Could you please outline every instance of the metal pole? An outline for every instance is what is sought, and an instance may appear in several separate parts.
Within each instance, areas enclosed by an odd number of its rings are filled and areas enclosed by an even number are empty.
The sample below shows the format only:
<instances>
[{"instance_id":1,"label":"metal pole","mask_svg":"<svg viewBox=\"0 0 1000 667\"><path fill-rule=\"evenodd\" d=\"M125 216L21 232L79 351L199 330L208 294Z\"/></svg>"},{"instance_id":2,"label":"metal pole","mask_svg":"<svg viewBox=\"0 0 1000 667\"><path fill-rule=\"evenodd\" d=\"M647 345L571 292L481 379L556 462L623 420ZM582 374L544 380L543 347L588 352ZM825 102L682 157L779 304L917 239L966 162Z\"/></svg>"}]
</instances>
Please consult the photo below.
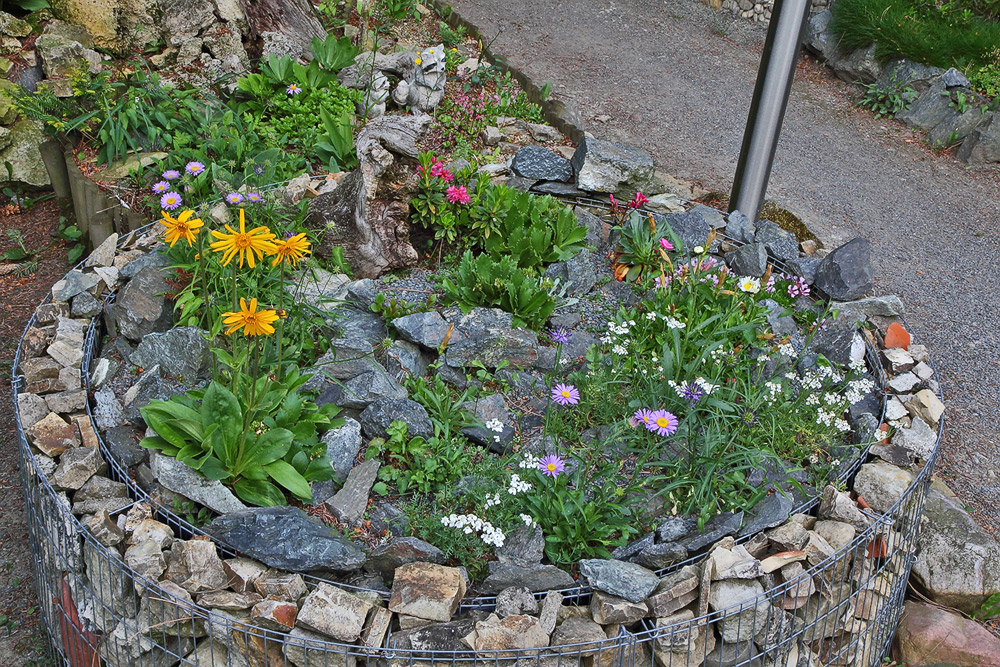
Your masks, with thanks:
<instances>
[{"instance_id":1,"label":"metal pole","mask_svg":"<svg viewBox=\"0 0 1000 667\"><path fill-rule=\"evenodd\" d=\"M755 222L759 217L770 174L802 40L812 0L775 0L749 113L730 200L730 211L739 210Z\"/></svg>"}]
</instances>

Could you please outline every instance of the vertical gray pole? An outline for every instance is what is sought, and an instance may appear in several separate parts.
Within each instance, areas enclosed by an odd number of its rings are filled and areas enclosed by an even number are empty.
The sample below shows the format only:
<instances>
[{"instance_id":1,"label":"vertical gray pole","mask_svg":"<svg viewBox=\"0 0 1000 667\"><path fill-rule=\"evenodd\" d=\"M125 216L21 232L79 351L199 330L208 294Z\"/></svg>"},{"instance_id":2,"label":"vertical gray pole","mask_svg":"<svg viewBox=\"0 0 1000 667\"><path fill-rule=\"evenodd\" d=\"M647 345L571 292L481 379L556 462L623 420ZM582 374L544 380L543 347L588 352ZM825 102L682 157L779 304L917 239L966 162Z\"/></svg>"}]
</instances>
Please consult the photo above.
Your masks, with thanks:
<instances>
[{"instance_id":1,"label":"vertical gray pole","mask_svg":"<svg viewBox=\"0 0 1000 667\"><path fill-rule=\"evenodd\" d=\"M758 218L762 207L800 49L812 0L775 0L749 113L730 200L730 211L739 210L755 222Z\"/></svg>"}]
</instances>

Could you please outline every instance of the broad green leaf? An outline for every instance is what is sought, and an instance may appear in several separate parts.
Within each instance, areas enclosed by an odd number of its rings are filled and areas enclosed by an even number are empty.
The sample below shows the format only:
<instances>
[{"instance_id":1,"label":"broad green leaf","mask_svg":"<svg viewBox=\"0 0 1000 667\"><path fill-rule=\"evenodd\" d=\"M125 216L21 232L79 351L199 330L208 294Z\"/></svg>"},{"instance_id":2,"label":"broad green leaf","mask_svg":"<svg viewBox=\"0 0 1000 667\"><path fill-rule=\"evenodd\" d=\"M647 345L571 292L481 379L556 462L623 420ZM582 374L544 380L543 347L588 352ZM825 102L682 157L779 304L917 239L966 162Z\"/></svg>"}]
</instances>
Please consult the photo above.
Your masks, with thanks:
<instances>
[{"instance_id":1,"label":"broad green leaf","mask_svg":"<svg viewBox=\"0 0 1000 667\"><path fill-rule=\"evenodd\" d=\"M284 505L286 502L284 494L273 484L265 480L240 479L233 486L233 491L240 499L249 504L263 507Z\"/></svg>"},{"instance_id":2,"label":"broad green leaf","mask_svg":"<svg viewBox=\"0 0 1000 667\"><path fill-rule=\"evenodd\" d=\"M214 381L207 388L202 401L201 412L203 424L218 424L220 433L227 445L239 440L243 430L242 417L242 411L235 395L219 383Z\"/></svg>"},{"instance_id":3,"label":"broad green leaf","mask_svg":"<svg viewBox=\"0 0 1000 667\"><path fill-rule=\"evenodd\" d=\"M300 473L293 467L284 461L278 460L265 465L264 467L270 477L280 485L289 491L298 498L307 501L312 501L312 494L309 485Z\"/></svg>"}]
</instances>

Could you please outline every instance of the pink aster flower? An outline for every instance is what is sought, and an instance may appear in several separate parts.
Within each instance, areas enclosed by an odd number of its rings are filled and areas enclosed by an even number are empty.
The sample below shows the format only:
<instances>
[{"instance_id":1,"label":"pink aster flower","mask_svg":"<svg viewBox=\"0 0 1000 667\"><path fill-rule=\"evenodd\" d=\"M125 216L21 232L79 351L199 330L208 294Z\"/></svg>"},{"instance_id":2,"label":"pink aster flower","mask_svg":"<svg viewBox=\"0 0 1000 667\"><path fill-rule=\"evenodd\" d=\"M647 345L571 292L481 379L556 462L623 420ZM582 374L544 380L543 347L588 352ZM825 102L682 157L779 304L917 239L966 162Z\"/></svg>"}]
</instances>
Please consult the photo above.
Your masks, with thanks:
<instances>
[{"instance_id":1,"label":"pink aster flower","mask_svg":"<svg viewBox=\"0 0 1000 667\"><path fill-rule=\"evenodd\" d=\"M180 177L180 172L176 170L168 170L162 173L162 177L166 180L174 180Z\"/></svg>"},{"instance_id":2,"label":"pink aster flower","mask_svg":"<svg viewBox=\"0 0 1000 667\"><path fill-rule=\"evenodd\" d=\"M286 89L286 93L291 96L300 94L303 90L297 85L293 83L288 85Z\"/></svg>"},{"instance_id":3,"label":"pink aster flower","mask_svg":"<svg viewBox=\"0 0 1000 667\"><path fill-rule=\"evenodd\" d=\"M677 417L668 411L660 409L650 413L651 423L647 424L647 428L652 432L662 436L673 434L677 430L678 422Z\"/></svg>"},{"instance_id":4,"label":"pink aster flower","mask_svg":"<svg viewBox=\"0 0 1000 667\"><path fill-rule=\"evenodd\" d=\"M470 195L468 193L466 186L453 186L448 187L446 191L446 195L449 201L454 204L456 203L467 204L471 201Z\"/></svg>"},{"instance_id":5,"label":"pink aster flower","mask_svg":"<svg viewBox=\"0 0 1000 667\"><path fill-rule=\"evenodd\" d=\"M152 186L152 191L156 194L161 194L169 190L171 185L166 181L159 181Z\"/></svg>"},{"instance_id":6,"label":"pink aster flower","mask_svg":"<svg viewBox=\"0 0 1000 667\"><path fill-rule=\"evenodd\" d=\"M264 200L261 194L257 192L250 192L247 196L247 201L256 203Z\"/></svg>"},{"instance_id":7,"label":"pink aster flower","mask_svg":"<svg viewBox=\"0 0 1000 667\"><path fill-rule=\"evenodd\" d=\"M660 245L663 249L667 251L674 250L674 246L665 238L660 238Z\"/></svg>"},{"instance_id":8,"label":"pink aster flower","mask_svg":"<svg viewBox=\"0 0 1000 667\"><path fill-rule=\"evenodd\" d=\"M560 405L575 405L579 402L580 396L578 389L573 385L558 383L551 391L551 396L554 401Z\"/></svg>"},{"instance_id":9,"label":"pink aster flower","mask_svg":"<svg viewBox=\"0 0 1000 667\"><path fill-rule=\"evenodd\" d=\"M226 194L225 199L228 204L234 205L242 203L244 199L243 195L236 192Z\"/></svg>"},{"instance_id":10,"label":"pink aster flower","mask_svg":"<svg viewBox=\"0 0 1000 667\"><path fill-rule=\"evenodd\" d=\"M192 161L187 163L185 167L185 171L189 174L195 176L200 174L205 171L205 166L203 163L196 161Z\"/></svg>"},{"instance_id":11,"label":"pink aster flower","mask_svg":"<svg viewBox=\"0 0 1000 667\"><path fill-rule=\"evenodd\" d=\"M554 455L548 455L539 460L538 465L539 470L545 475L555 478L560 474L565 471L565 462L561 457Z\"/></svg>"}]
</instances>

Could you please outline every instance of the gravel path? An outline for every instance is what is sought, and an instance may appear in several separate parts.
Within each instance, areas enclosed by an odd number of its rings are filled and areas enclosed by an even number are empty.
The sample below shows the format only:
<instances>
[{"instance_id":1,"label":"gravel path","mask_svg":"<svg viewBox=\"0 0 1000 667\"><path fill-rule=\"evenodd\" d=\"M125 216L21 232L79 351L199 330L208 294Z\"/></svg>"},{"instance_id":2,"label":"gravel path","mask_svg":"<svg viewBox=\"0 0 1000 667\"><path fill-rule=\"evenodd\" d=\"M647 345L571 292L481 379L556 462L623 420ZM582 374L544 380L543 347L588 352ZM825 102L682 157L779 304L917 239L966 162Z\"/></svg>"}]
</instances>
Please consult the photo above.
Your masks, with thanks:
<instances>
[{"instance_id":1,"label":"gravel path","mask_svg":"<svg viewBox=\"0 0 1000 667\"><path fill-rule=\"evenodd\" d=\"M917 136L890 120L876 121L870 113L852 107L858 90L833 78L822 66L806 59L797 73L767 196L798 215L829 246L859 235L875 244L877 293L898 293L908 307L908 321L916 336L929 346L941 376L948 410L939 473L968 505L979 522L996 535L1000 530L1000 360L999 242L995 232L1000 220L1000 168L969 169L948 156L924 149ZM691 0L450 0L459 13L491 37L503 26L493 50L534 79L551 82L554 95L579 109L587 129L597 136L649 149L661 169L710 190L730 191L766 29L711 10Z\"/></svg>"}]
</instances>

